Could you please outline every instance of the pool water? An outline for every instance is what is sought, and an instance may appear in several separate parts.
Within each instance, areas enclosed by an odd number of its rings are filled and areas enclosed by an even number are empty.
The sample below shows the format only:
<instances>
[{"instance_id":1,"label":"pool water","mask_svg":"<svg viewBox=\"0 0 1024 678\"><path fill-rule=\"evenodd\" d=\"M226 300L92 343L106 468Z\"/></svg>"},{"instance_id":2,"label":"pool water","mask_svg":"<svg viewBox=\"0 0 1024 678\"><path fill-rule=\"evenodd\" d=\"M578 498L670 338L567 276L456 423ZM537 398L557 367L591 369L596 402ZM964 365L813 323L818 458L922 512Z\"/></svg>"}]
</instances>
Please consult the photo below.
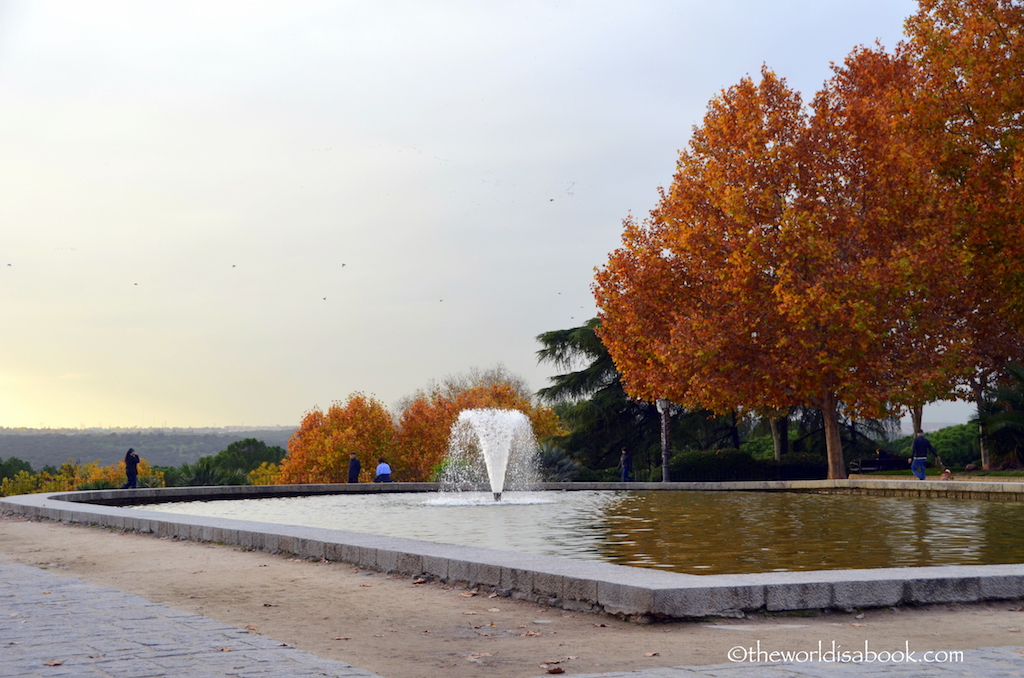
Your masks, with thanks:
<instances>
[{"instance_id":1,"label":"pool water","mask_svg":"<svg viewBox=\"0 0 1024 678\"><path fill-rule=\"evenodd\" d=\"M1024 563L1024 504L955 499L913 498L791 493L576 491L566 492L506 493L501 503L494 503L489 493L418 493L325 495L302 497L157 504L135 507L150 510L337 529L563 557L594 560L694 574L738 574L755 572L1009 563Z\"/></svg>"}]
</instances>

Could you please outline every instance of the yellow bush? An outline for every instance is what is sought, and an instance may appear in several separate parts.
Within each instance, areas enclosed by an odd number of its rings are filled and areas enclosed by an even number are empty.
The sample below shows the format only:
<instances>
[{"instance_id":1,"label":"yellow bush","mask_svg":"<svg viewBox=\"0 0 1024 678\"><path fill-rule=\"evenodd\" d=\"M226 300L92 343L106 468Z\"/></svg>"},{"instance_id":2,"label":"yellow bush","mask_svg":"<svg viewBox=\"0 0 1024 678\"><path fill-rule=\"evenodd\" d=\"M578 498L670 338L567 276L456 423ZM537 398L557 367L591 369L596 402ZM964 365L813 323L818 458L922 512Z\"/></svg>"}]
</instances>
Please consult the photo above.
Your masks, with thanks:
<instances>
[{"instance_id":1,"label":"yellow bush","mask_svg":"<svg viewBox=\"0 0 1024 678\"><path fill-rule=\"evenodd\" d=\"M31 474L26 471L21 471L12 478L5 478L0 486L0 496L48 492L69 491L91 486L107 486L120 487L126 479L125 466L123 461L107 466L100 466L98 460L81 465L69 460L61 466L56 474L45 472ZM163 473L153 470L151 465L143 458L138 465L138 478L140 486L151 487L161 487L165 486Z\"/></svg>"},{"instance_id":2,"label":"yellow bush","mask_svg":"<svg viewBox=\"0 0 1024 678\"><path fill-rule=\"evenodd\" d=\"M280 475L280 469L278 465L270 462L262 462L259 467L248 474L248 479L252 485L275 485Z\"/></svg>"}]
</instances>

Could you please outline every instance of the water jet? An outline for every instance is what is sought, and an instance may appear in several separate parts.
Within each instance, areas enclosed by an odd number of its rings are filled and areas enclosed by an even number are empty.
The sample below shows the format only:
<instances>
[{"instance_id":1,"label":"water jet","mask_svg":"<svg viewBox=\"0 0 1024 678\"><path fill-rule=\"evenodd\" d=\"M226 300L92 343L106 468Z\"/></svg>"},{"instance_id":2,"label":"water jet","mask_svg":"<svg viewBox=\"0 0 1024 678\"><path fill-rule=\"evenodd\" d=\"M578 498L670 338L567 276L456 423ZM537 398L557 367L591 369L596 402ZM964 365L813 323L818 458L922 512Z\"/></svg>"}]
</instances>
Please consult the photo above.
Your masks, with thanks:
<instances>
[{"instance_id":1,"label":"water jet","mask_svg":"<svg viewBox=\"0 0 1024 678\"><path fill-rule=\"evenodd\" d=\"M501 502L505 489L523 489L529 483L536 480L537 447L529 419L519 410L488 408L484 409L468 409L461 412L451 431L445 468L441 480L443 491L460 491L481 483L488 483L494 502Z\"/></svg>"}]
</instances>

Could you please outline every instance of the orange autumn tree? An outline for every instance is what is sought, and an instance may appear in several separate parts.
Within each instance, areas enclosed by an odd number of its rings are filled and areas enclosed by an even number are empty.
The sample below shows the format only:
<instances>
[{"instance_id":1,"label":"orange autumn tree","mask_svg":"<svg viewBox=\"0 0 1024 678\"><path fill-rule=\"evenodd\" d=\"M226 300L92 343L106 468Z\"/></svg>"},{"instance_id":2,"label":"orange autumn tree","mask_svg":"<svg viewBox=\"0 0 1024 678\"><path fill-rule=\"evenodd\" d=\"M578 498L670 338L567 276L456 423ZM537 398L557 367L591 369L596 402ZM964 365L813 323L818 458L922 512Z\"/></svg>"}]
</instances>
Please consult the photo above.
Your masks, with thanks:
<instances>
[{"instance_id":1,"label":"orange autumn tree","mask_svg":"<svg viewBox=\"0 0 1024 678\"><path fill-rule=\"evenodd\" d=\"M393 464L400 479L410 481L431 481L434 469L445 459L451 428L463 410L478 408L516 409L523 412L531 421L537 438L560 434L557 416L551 408L534 403L532 395L523 381L499 367L482 373L474 371L467 375L451 377L423 391L418 392L404 403L400 417L397 451Z\"/></svg>"},{"instance_id":2,"label":"orange autumn tree","mask_svg":"<svg viewBox=\"0 0 1024 678\"><path fill-rule=\"evenodd\" d=\"M907 22L908 41L901 47L921 76L911 99L920 143L932 153L934 172L944 187L938 201L954 231L959 255L955 261L963 270L964 285L959 294L949 300L970 334L970 349L960 374L964 397L975 400L981 411L986 392L1008 362L1024 362L1024 76L1024 4L1017 0L919 0L919 9ZM983 434L980 439L983 467L991 467Z\"/></svg>"},{"instance_id":3,"label":"orange autumn tree","mask_svg":"<svg viewBox=\"0 0 1024 678\"><path fill-rule=\"evenodd\" d=\"M830 478L846 477L838 423L839 411L875 416L908 399L943 390L944 381L930 359L951 353L956 342L939 322L941 314L932 301L943 292L932 272L946 245L928 208L931 187L915 153L897 131L888 94L912 77L905 64L882 53L861 50L854 53L815 99L812 116L806 115L798 94L766 68L759 84L748 78L710 102L706 117L681 155L673 184L645 222L626 219L622 245L598 273L594 288L602 319L601 337L611 352L630 395L650 401L663 397L685 406L724 412L737 408L771 411L798 405L819 407L824 419Z\"/></svg>"},{"instance_id":4,"label":"orange autumn tree","mask_svg":"<svg viewBox=\"0 0 1024 678\"><path fill-rule=\"evenodd\" d=\"M354 450L362 466L361 481L370 479L379 457L387 457L392 453L396 439L396 428L390 413L380 401L360 393L353 393L344 403L334 402L326 413L315 407L305 415L300 426L289 440L288 454L282 462L279 475L275 479L276 484L347 482L349 453Z\"/></svg>"}]
</instances>

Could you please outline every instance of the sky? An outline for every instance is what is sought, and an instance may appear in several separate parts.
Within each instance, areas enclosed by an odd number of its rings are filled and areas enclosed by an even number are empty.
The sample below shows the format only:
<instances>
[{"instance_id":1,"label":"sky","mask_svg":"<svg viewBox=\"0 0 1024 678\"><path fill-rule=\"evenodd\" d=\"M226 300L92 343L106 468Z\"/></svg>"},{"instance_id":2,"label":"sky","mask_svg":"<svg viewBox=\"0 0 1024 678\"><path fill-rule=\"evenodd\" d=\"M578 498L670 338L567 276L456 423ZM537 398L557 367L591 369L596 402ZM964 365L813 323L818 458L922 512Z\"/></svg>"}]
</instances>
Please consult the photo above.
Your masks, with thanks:
<instances>
[{"instance_id":1,"label":"sky","mask_svg":"<svg viewBox=\"0 0 1024 678\"><path fill-rule=\"evenodd\" d=\"M809 99L853 47L878 41L891 49L916 5L909 0L755 0L435 2L266 2L0 1L0 427L296 425L306 411L363 391L390 405L445 376L501 364L538 390L556 370L536 360L538 333L577 326L597 314L590 289L595 270L619 244L623 217L647 214L671 180L677 156L714 95L767 64ZM924 420L962 421L966 406L928 406Z\"/></svg>"}]
</instances>

